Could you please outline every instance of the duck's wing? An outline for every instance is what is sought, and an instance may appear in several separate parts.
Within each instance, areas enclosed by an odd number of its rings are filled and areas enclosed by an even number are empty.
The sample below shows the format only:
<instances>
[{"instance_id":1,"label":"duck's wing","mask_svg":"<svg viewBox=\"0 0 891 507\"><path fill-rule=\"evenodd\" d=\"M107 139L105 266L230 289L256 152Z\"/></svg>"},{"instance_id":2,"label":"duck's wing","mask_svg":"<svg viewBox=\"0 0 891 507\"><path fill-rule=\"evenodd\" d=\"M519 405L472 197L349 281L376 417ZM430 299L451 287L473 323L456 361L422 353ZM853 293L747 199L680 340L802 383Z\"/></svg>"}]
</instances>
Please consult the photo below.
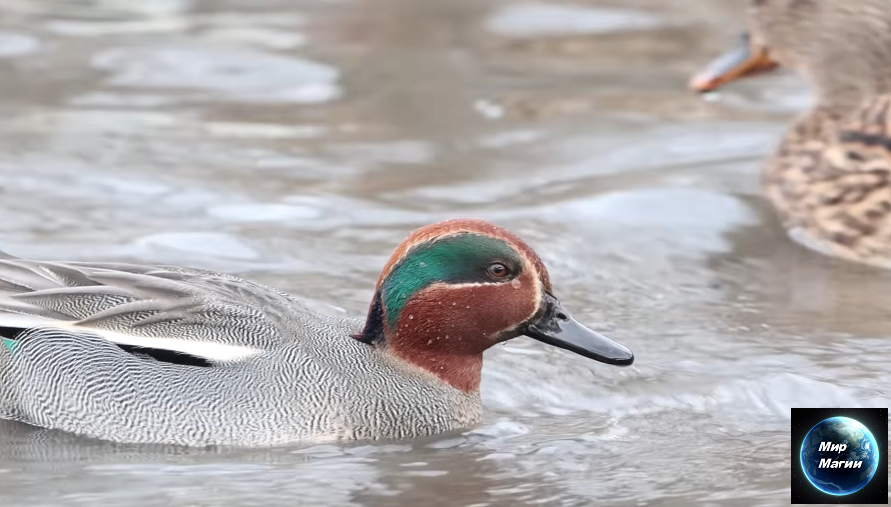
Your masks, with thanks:
<instances>
[{"instance_id":1,"label":"duck's wing","mask_svg":"<svg viewBox=\"0 0 891 507\"><path fill-rule=\"evenodd\" d=\"M13 348L17 337L35 329L60 329L97 335L129 351L186 364L225 364L246 360L282 343L281 325L294 313L302 311L298 303L286 295L267 287L220 273L167 266L145 266L125 264L76 263L33 261L0 254L0 335L6 348Z\"/></svg>"}]
</instances>

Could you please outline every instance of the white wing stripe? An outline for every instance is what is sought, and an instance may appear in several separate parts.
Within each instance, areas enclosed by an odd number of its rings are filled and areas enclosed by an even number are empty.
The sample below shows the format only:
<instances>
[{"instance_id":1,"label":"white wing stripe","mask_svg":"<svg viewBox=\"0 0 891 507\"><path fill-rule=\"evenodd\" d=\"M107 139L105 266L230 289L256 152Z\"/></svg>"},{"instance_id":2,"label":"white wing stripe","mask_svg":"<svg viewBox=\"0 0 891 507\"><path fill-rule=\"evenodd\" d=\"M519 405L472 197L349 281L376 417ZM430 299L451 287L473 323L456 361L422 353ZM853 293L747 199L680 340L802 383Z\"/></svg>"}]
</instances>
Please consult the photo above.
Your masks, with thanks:
<instances>
[{"instance_id":1,"label":"white wing stripe","mask_svg":"<svg viewBox=\"0 0 891 507\"><path fill-rule=\"evenodd\" d=\"M164 337L144 337L125 334L107 330L83 327L65 322L60 322L53 325L40 325L41 328L58 328L93 333L113 343L130 346L170 350L216 361L226 362L244 360L262 353L262 350L250 347L203 341Z\"/></svg>"}]
</instances>

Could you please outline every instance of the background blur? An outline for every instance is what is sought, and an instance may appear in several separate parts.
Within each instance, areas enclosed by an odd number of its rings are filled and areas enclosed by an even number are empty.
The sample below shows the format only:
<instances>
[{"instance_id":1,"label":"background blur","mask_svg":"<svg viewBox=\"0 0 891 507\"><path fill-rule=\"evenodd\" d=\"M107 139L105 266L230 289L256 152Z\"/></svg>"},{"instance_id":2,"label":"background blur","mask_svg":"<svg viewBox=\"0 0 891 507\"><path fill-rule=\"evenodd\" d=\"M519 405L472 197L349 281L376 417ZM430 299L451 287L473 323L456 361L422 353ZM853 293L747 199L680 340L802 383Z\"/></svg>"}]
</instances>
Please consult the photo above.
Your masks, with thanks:
<instances>
[{"instance_id":1,"label":"background blur","mask_svg":"<svg viewBox=\"0 0 891 507\"><path fill-rule=\"evenodd\" d=\"M499 221L527 240L548 264L557 294L577 319L629 346L637 356L633 368L611 368L520 338L487 353L483 387L486 421L479 429L420 442L218 452L109 445L5 423L0 428L0 503L5 506L157 506L352 505L385 506L789 505L790 406L888 406L888 274L819 257L788 242L759 193L759 167L795 112L808 106L809 97L800 79L784 73L732 85L714 102L686 91L687 76L737 40L744 25L742 0L568 0L564 2L476 0L2 0L0 12L0 248L22 257L180 264L232 272L363 315L379 270L408 230L457 215Z\"/></svg>"}]
</instances>

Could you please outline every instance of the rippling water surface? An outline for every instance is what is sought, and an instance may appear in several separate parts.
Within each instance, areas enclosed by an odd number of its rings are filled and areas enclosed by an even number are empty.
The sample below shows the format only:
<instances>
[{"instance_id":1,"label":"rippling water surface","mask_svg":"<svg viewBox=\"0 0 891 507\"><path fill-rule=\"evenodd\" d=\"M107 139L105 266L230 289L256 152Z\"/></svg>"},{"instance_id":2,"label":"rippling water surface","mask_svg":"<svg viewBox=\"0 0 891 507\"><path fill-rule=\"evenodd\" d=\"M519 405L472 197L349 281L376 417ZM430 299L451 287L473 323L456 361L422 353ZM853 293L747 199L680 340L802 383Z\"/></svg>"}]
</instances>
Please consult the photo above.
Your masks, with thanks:
<instances>
[{"instance_id":1,"label":"rippling water surface","mask_svg":"<svg viewBox=\"0 0 891 507\"><path fill-rule=\"evenodd\" d=\"M576 317L633 348L638 359L632 368L612 368L521 338L487 353L483 387L486 421L470 431L421 441L216 452L112 445L6 423L0 428L0 497L4 506L184 506L348 505L385 506L788 505L791 406L887 406L891 343L886 337L890 275L827 260L788 243L759 194L758 168L792 114L810 101L801 81L787 74L739 84L711 103L684 90L687 75L736 38L742 14L722 0L598 0L555 2L479 0L156 0L141 2L126 0L4 0L0 9L0 245L17 256L173 263L237 273L362 314L379 270L395 245L414 227L453 216L477 216L500 222L530 241L548 264L558 294Z\"/></svg>"}]
</instances>

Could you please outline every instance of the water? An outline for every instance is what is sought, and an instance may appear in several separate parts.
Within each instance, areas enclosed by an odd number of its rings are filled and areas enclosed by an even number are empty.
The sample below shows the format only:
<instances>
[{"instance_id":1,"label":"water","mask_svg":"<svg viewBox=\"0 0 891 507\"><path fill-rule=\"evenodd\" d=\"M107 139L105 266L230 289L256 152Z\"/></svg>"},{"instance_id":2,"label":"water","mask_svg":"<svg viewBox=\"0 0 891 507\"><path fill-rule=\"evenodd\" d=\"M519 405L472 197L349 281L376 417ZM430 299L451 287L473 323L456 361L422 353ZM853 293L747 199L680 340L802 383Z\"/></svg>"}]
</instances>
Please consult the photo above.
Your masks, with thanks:
<instances>
[{"instance_id":1,"label":"water","mask_svg":"<svg viewBox=\"0 0 891 507\"><path fill-rule=\"evenodd\" d=\"M791 406L888 406L887 375L891 362L886 301L891 295L889 274L823 259L788 242L759 194L759 165L794 112L808 105L809 97L798 78L783 74L738 84L710 102L685 92L688 74L736 39L742 13L720 0L659 0L554 2L371 0L259 1L4 0L0 15L0 246L23 257L175 263L235 273L362 314L379 271L394 246L414 227L454 216L477 216L500 222L527 239L548 264L557 294L577 318L632 348L638 358L632 368L613 368L520 338L487 353L483 387L486 416L480 428L421 441L210 451L113 445L7 423L0 426L0 497L4 506L159 506L348 505L387 506L788 505Z\"/></svg>"}]
</instances>

